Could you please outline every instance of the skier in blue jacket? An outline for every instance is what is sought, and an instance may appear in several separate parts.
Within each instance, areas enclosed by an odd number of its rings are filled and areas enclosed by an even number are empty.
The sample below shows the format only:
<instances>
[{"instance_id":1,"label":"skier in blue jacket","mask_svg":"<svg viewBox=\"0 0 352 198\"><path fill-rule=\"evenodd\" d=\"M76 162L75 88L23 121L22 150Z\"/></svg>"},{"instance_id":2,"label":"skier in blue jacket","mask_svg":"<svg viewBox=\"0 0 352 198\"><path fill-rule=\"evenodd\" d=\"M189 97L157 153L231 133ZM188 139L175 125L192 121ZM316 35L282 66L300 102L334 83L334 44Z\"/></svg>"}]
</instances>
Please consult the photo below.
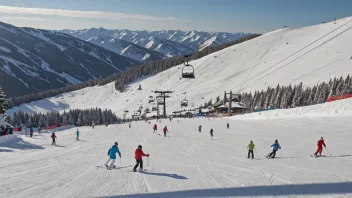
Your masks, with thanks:
<instances>
[{"instance_id":1,"label":"skier in blue jacket","mask_svg":"<svg viewBox=\"0 0 352 198\"><path fill-rule=\"evenodd\" d=\"M270 146L273 147L273 151L269 154L268 153L267 158L275 158L276 153L280 148L281 150L281 147L279 143L278 144L278 140L275 140L275 143Z\"/></svg>"},{"instance_id":2,"label":"skier in blue jacket","mask_svg":"<svg viewBox=\"0 0 352 198\"><path fill-rule=\"evenodd\" d=\"M121 158L121 154L118 147L118 142L115 142L113 146L110 148L108 152L109 158L105 164L106 167L109 168L115 168L116 166L114 165L116 160L116 153L118 153L120 158Z\"/></svg>"}]
</instances>

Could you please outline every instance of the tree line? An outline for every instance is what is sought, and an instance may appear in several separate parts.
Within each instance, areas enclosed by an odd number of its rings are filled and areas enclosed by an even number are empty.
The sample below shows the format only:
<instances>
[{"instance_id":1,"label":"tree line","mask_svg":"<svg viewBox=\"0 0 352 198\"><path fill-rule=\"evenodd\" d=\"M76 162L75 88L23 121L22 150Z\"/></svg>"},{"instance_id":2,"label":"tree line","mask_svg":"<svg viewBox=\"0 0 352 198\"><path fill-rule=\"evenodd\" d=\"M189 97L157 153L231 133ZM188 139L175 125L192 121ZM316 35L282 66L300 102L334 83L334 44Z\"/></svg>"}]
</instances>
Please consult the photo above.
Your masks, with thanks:
<instances>
[{"instance_id":1,"label":"tree line","mask_svg":"<svg viewBox=\"0 0 352 198\"><path fill-rule=\"evenodd\" d=\"M88 87L98 86L102 86L115 81L115 89L122 92L125 84L130 83L140 77L150 75L154 75L175 66L179 65L183 63L183 59L182 55L177 57L173 57L161 60L153 61L147 63L137 67L132 68L128 70L118 73L112 75L104 78L93 80L89 80L85 82L70 86L57 89L53 89L42 92L26 95L9 99L9 108L23 104L32 102L51 97L68 92L79 90ZM252 34L254 35L249 35L240 39L223 44L215 46L211 46L207 47L201 51L194 52L190 58L190 60L195 60L233 45L235 45L260 36L259 34Z\"/></svg>"},{"instance_id":2,"label":"tree line","mask_svg":"<svg viewBox=\"0 0 352 198\"><path fill-rule=\"evenodd\" d=\"M56 112L40 113L36 113L32 114L25 112L20 111L14 113L12 117L8 117L8 122L14 126L19 126L24 125L27 127L43 127L55 125L59 124L66 125L84 126L101 125L105 124L107 122L111 124L120 122L120 118L117 117L112 111L107 109L103 110L99 108L92 108L90 109L81 110L79 109L69 110L68 112L64 111L63 113Z\"/></svg>"},{"instance_id":3,"label":"tree line","mask_svg":"<svg viewBox=\"0 0 352 198\"><path fill-rule=\"evenodd\" d=\"M349 74L347 77L343 78L343 77L331 79L327 82L322 82L317 84L312 87L304 87L302 82L297 85L292 85L280 86L279 84L275 87L269 87L265 90L257 91L248 93L248 92L241 93L241 101L245 104L248 109L253 110L281 109L286 108L292 108L311 105L323 103L330 97L336 96L340 96L352 93L352 79ZM215 101L220 103L220 96L218 96ZM211 104L211 99L208 103L208 105Z\"/></svg>"}]
</instances>

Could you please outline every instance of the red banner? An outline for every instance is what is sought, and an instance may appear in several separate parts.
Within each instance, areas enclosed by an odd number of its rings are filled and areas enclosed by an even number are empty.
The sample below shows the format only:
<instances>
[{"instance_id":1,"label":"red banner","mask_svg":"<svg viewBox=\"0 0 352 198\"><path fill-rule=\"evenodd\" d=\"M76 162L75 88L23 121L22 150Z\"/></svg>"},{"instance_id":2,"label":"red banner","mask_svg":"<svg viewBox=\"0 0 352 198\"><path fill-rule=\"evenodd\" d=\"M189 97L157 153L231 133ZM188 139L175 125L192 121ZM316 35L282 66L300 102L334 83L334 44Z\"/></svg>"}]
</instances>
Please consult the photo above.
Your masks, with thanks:
<instances>
[{"instance_id":1,"label":"red banner","mask_svg":"<svg viewBox=\"0 0 352 198\"><path fill-rule=\"evenodd\" d=\"M331 102L344 99L351 98L352 98L352 94L345 94L347 95L337 96L330 97L325 101L327 102Z\"/></svg>"}]
</instances>

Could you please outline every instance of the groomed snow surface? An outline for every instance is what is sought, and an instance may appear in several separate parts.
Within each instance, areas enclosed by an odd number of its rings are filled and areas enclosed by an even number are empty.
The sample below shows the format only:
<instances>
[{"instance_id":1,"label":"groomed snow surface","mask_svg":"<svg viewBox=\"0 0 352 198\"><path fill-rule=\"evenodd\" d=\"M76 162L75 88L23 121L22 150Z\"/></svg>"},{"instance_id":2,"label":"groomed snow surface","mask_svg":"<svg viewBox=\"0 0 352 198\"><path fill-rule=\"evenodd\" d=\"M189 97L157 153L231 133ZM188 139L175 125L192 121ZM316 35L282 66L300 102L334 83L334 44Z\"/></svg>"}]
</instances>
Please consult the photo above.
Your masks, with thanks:
<instances>
[{"instance_id":1,"label":"groomed snow surface","mask_svg":"<svg viewBox=\"0 0 352 198\"><path fill-rule=\"evenodd\" d=\"M158 125L160 134L166 124L171 132L165 137L152 133L152 126L157 122L133 122L130 129L127 124L104 126L97 126L93 129L89 127L81 127L80 142L75 141L75 128L57 132L57 146L51 146L50 133L35 134L32 139L21 134L14 142L0 144L0 197L194 197L336 197L352 197L352 160L351 141L352 135L350 127L351 115L333 117L306 117L278 120L252 119L244 120L196 118L192 120L186 119L162 120ZM122 156L121 162L117 159L119 169L107 170L103 164L108 159L107 152L115 141L118 141ZM144 158L144 164L148 171L135 173L131 172L134 162L134 151L139 144L143 145L144 152L150 154L150 159ZM313 158L309 156L316 151L316 143L323 135L332 158L325 148L323 153L327 157ZM265 155L271 152L271 145L277 138L282 148L275 159L266 159ZM255 160L247 159L247 145L251 139L256 144ZM214 128L214 139L210 139L209 130ZM200 124L203 128L203 133L197 132ZM230 129L226 129L226 122L230 122Z\"/></svg>"}]
</instances>

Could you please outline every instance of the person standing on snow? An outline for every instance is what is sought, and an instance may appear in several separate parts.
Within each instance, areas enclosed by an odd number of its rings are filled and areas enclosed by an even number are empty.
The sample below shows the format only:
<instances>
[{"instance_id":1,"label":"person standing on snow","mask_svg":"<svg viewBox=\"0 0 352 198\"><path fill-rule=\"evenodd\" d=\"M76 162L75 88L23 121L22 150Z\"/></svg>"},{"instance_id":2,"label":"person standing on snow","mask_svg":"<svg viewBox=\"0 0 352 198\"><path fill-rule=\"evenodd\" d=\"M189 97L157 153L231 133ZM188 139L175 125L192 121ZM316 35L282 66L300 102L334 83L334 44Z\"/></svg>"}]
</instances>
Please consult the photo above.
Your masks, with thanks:
<instances>
[{"instance_id":1,"label":"person standing on snow","mask_svg":"<svg viewBox=\"0 0 352 198\"><path fill-rule=\"evenodd\" d=\"M33 130L34 132L32 125L30 128L30 137L33 137Z\"/></svg>"},{"instance_id":2,"label":"person standing on snow","mask_svg":"<svg viewBox=\"0 0 352 198\"><path fill-rule=\"evenodd\" d=\"M278 144L278 140L275 140L275 143L270 146L273 147L273 151L269 154L268 154L267 158L275 158L276 153L280 148L281 150L281 147L279 143Z\"/></svg>"},{"instance_id":3,"label":"person standing on snow","mask_svg":"<svg viewBox=\"0 0 352 198\"><path fill-rule=\"evenodd\" d=\"M138 167L139 166L140 166L140 170L143 170L143 162L142 157L145 156L149 157L149 154L145 154L142 150L142 145L139 145L135 152L136 165L134 166L133 171L134 172L136 172Z\"/></svg>"},{"instance_id":4,"label":"person standing on snow","mask_svg":"<svg viewBox=\"0 0 352 198\"><path fill-rule=\"evenodd\" d=\"M317 155L319 152L320 157L323 150L323 145L326 149L326 145L322 136L321 139L317 142L317 146L318 146L317 150L314 155L317 157L319 156Z\"/></svg>"},{"instance_id":5,"label":"person standing on snow","mask_svg":"<svg viewBox=\"0 0 352 198\"><path fill-rule=\"evenodd\" d=\"M153 133L157 132L157 125L156 123L153 127L153 131L154 129Z\"/></svg>"},{"instance_id":6,"label":"person standing on snow","mask_svg":"<svg viewBox=\"0 0 352 198\"><path fill-rule=\"evenodd\" d=\"M231 128L230 127L230 124L228 122L227 124L227 129Z\"/></svg>"},{"instance_id":7,"label":"person standing on snow","mask_svg":"<svg viewBox=\"0 0 352 198\"><path fill-rule=\"evenodd\" d=\"M211 127L210 134L211 138L213 138L213 129Z\"/></svg>"},{"instance_id":8,"label":"person standing on snow","mask_svg":"<svg viewBox=\"0 0 352 198\"><path fill-rule=\"evenodd\" d=\"M165 126L163 130L164 134L165 138L166 137L166 133L169 133L167 126Z\"/></svg>"},{"instance_id":9,"label":"person standing on snow","mask_svg":"<svg viewBox=\"0 0 352 198\"><path fill-rule=\"evenodd\" d=\"M119 149L118 146L118 142L115 142L113 146L109 149L108 153L109 159L106 161L105 166L108 168L115 168L116 166L114 165L116 160L116 153L118 153L120 158L121 158L121 154Z\"/></svg>"},{"instance_id":10,"label":"person standing on snow","mask_svg":"<svg viewBox=\"0 0 352 198\"><path fill-rule=\"evenodd\" d=\"M252 140L251 140L248 146L247 145L248 151L248 160L250 158L250 154L252 154L252 160L254 157L254 151L253 153L255 146Z\"/></svg>"},{"instance_id":11,"label":"person standing on snow","mask_svg":"<svg viewBox=\"0 0 352 198\"><path fill-rule=\"evenodd\" d=\"M79 141L79 135L80 133L78 129L77 128L76 135L76 141Z\"/></svg>"},{"instance_id":12,"label":"person standing on snow","mask_svg":"<svg viewBox=\"0 0 352 198\"><path fill-rule=\"evenodd\" d=\"M202 126L200 124L199 127L198 131L201 133L202 131Z\"/></svg>"},{"instance_id":13,"label":"person standing on snow","mask_svg":"<svg viewBox=\"0 0 352 198\"><path fill-rule=\"evenodd\" d=\"M55 139L57 138L54 132L53 132L51 136L52 140L52 145L56 145Z\"/></svg>"}]
</instances>

